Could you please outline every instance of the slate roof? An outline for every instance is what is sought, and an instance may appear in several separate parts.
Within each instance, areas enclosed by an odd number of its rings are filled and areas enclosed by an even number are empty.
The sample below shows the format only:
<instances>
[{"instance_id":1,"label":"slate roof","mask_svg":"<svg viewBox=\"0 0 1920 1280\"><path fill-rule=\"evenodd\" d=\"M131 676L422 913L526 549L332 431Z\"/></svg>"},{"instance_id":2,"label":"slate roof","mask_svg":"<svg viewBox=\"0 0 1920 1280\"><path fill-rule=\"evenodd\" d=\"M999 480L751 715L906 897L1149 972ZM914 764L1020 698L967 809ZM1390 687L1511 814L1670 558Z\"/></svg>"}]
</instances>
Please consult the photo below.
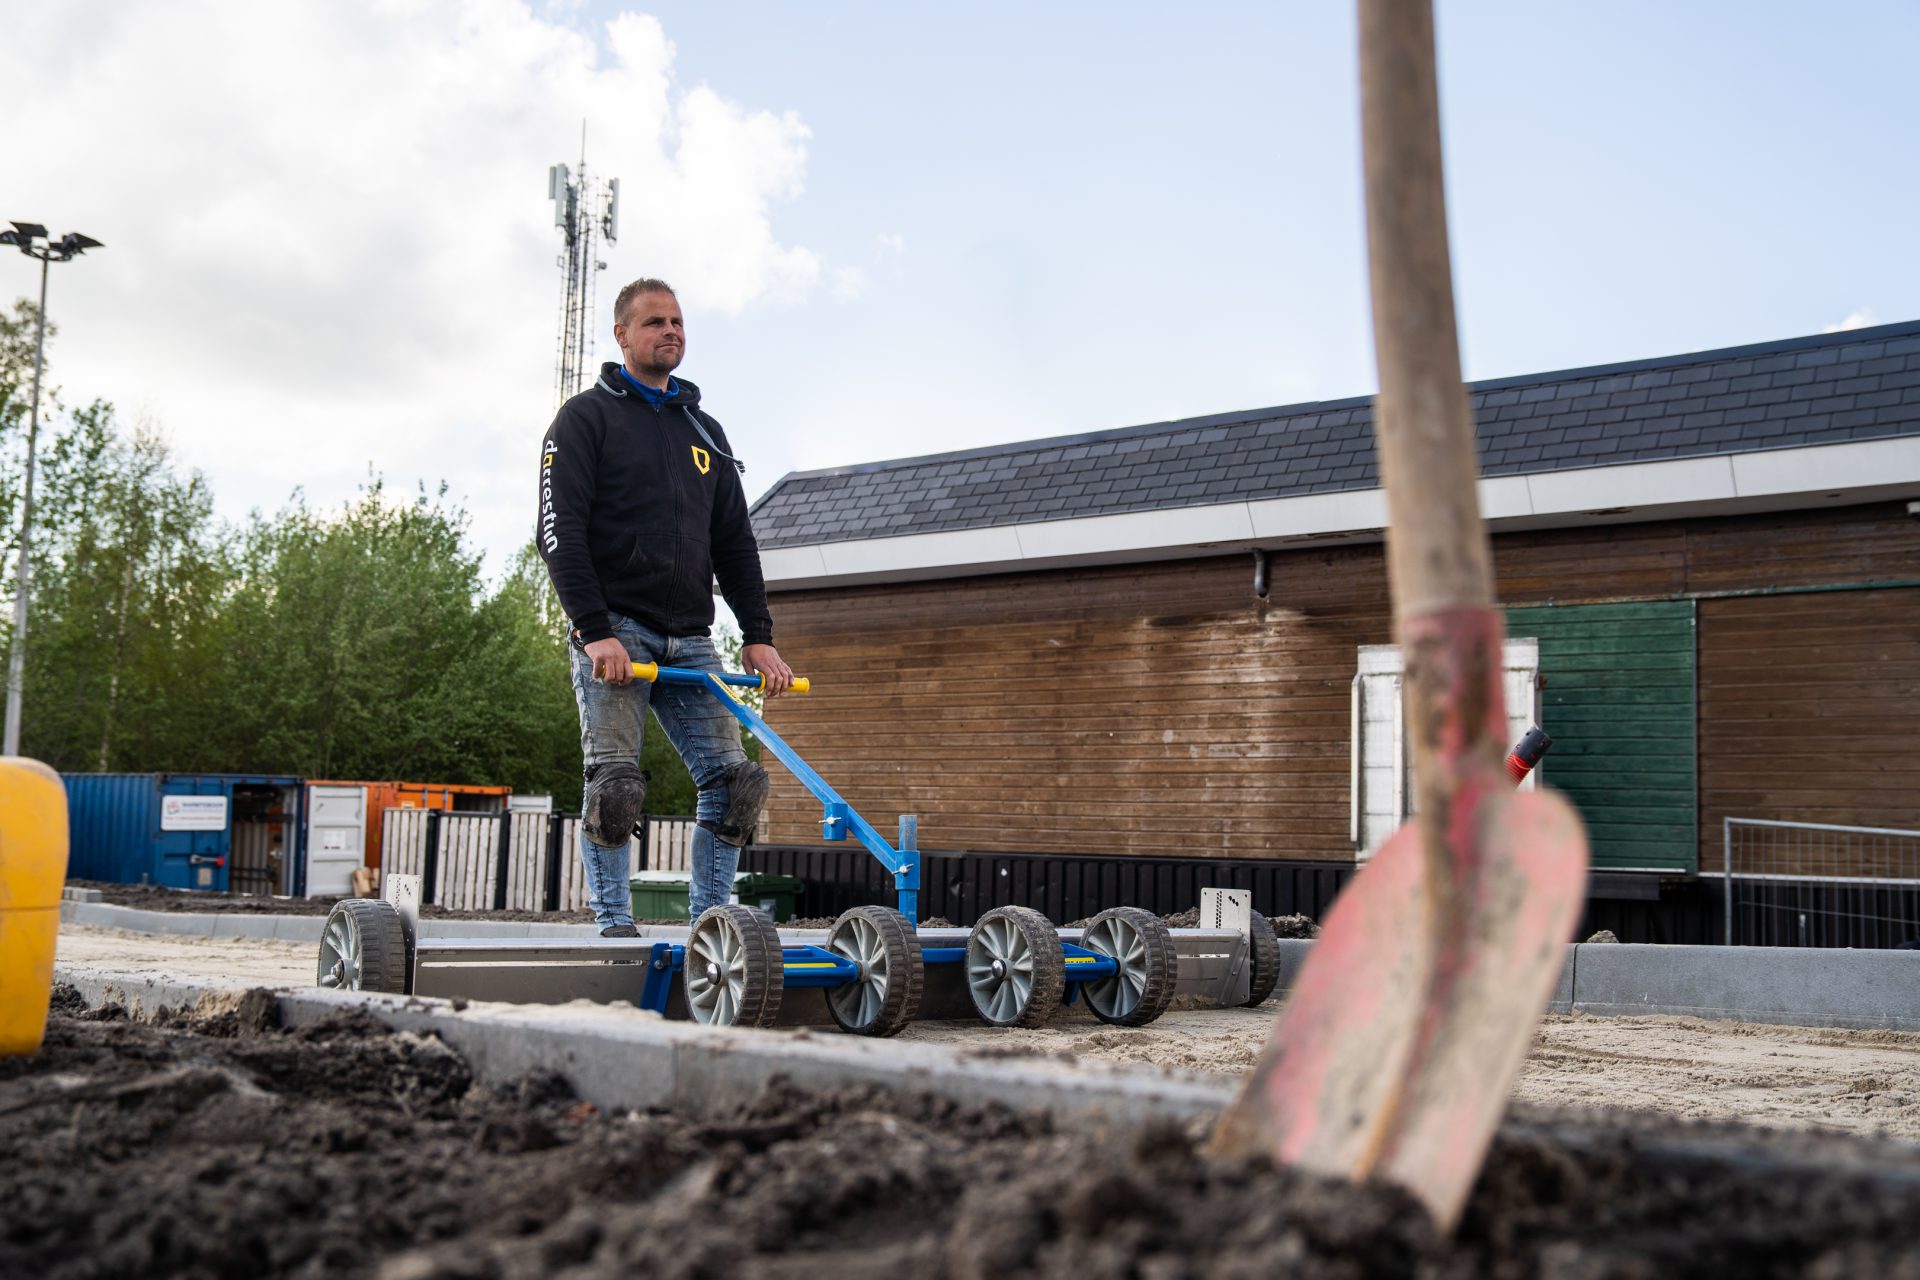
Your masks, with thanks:
<instances>
[{"instance_id":1,"label":"slate roof","mask_svg":"<svg viewBox=\"0 0 1920 1280\"><path fill-rule=\"evenodd\" d=\"M1370 396L1242 412L931 456L786 475L753 506L753 525L762 547L777 548L1373 488L1378 487ZM1483 475L1500 476L1920 435L1920 321L1728 349L1470 384Z\"/></svg>"}]
</instances>

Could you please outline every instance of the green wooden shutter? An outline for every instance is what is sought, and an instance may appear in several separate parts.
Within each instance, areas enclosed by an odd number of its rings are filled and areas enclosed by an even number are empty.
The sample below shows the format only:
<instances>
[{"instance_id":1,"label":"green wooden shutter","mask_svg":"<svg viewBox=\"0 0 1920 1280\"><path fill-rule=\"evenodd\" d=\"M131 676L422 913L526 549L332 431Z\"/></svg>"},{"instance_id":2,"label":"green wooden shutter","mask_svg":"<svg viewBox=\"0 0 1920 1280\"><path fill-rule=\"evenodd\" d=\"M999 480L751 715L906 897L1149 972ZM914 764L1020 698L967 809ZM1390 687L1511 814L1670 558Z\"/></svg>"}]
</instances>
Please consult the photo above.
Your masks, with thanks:
<instances>
[{"instance_id":1,"label":"green wooden shutter","mask_svg":"<svg viewBox=\"0 0 1920 1280\"><path fill-rule=\"evenodd\" d=\"M1594 868L1651 868L1689 872L1697 870L1696 779L1696 672L1692 601L1512 608L1507 611L1509 634L1539 639L1542 726L1555 740L1543 767L1545 780L1576 803L1588 827Z\"/></svg>"}]
</instances>

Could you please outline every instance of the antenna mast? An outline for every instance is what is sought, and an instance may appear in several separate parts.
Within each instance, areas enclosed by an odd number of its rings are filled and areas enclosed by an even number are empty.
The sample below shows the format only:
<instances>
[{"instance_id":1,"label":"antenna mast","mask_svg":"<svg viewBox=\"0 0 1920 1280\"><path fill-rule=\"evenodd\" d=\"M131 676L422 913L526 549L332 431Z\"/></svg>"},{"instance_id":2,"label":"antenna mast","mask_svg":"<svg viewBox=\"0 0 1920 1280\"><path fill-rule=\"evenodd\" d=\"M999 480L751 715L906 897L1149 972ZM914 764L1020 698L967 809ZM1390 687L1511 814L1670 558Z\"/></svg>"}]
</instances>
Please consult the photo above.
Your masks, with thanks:
<instances>
[{"instance_id":1,"label":"antenna mast","mask_svg":"<svg viewBox=\"0 0 1920 1280\"><path fill-rule=\"evenodd\" d=\"M591 375L589 331L593 319L595 279L608 264L598 258L597 242L617 244L619 178L596 184L589 173L585 162L586 127L583 121L581 153L577 170L571 171L564 163L549 167L549 198L554 202L555 224L565 240L565 250L556 260L562 270L563 288L556 373L556 405L584 389Z\"/></svg>"}]
</instances>

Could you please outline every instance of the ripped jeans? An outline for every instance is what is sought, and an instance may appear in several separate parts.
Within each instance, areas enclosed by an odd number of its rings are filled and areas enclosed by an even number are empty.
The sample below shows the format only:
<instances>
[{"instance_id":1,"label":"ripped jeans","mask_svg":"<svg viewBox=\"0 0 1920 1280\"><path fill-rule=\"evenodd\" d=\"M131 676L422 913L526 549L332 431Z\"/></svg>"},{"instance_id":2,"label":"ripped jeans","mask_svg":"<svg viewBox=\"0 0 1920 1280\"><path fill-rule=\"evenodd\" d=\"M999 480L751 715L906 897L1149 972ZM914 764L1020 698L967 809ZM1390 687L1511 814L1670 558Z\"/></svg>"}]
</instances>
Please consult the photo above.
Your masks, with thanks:
<instances>
[{"instance_id":1,"label":"ripped jeans","mask_svg":"<svg viewBox=\"0 0 1920 1280\"><path fill-rule=\"evenodd\" d=\"M740 847L716 838L715 831L729 807L728 774L746 761L737 721L705 687L638 681L621 687L593 679L592 662L577 648L570 646L572 683L580 715L584 770L589 788L598 766L623 761L638 769L650 706L699 789L691 851L691 915L731 899ZM600 927L631 923L631 841L613 846L589 838L583 821L579 838L590 906ZM612 615L613 629L634 661L711 671L725 670L708 636L670 638L617 613Z\"/></svg>"}]
</instances>

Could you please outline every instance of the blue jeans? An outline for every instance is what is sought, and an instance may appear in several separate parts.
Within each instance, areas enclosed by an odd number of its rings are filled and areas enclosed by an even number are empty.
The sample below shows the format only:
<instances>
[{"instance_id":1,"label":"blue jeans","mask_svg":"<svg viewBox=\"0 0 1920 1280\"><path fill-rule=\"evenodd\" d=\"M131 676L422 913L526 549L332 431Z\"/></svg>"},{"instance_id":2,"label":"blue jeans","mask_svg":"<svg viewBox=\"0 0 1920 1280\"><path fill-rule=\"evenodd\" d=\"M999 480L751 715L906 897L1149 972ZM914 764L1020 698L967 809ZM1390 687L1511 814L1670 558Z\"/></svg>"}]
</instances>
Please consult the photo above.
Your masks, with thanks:
<instances>
[{"instance_id":1,"label":"blue jeans","mask_svg":"<svg viewBox=\"0 0 1920 1280\"><path fill-rule=\"evenodd\" d=\"M740 848L716 838L714 830L728 810L728 773L746 761L737 721L705 687L636 681L622 687L593 679L591 662L579 649L570 647L572 683L579 709L585 775L589 780L598 765L622 760L638 767L650 707L699 788L691 853L691 915L731 899ZM604 846L587 836L583 822L580 839L589 903L599 927L632 923L630 887L630 845ZM613 629L634 661L711 671L725 670L708 636L670 638L620 614L612 614Z\"/></svg>"}]
</instances>

